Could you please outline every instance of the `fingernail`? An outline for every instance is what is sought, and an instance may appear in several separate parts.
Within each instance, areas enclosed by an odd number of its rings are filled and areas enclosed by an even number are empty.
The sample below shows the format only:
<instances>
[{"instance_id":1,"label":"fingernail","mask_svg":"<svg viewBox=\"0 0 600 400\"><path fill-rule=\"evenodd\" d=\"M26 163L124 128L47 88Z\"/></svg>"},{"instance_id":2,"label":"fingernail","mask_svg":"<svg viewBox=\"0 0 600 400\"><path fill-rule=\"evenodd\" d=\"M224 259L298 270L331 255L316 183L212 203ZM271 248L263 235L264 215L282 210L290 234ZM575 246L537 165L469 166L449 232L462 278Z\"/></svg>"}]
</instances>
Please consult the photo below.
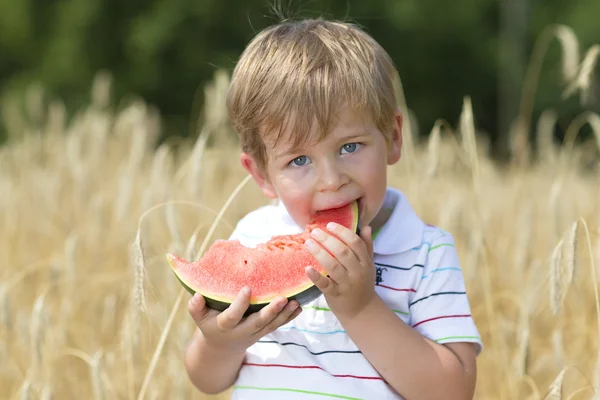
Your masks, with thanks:
<instances>
[{"instance_id":1,"label":"fingernail","mask_svg":"<svg viewBox=\"0 0 600 400\"><path fill-rule=\"evenodd\" d=\"M309 247L315 247L316 245L316 244L313 240L309 239L307 241L306 239L305 245Z\"/></svg>"},{"instance_id":2,"label":"fingernail","mask_svg":"<svg viewBox=\"0 0 600 400\"><path fill-rule=\"evenodd\" d=\"M244 287L242 290L243 294L246 295L250 295L250 288L248 287Z\"/></svg>"},{"instance_id":3,"label":"fingernail","mask_svg":"<svg viewBox=\"0 0 600 400\"><path fill-rule=\"evenodd\" d=\"M198 303L200 294L194 294L190 300L189 300L188 304L193 307L195 307Z\"/></svg>"},{"instance_id":4,"label":"fingernail","mask_svg":"<svg viewBox=\"0 0 600 400\"><path fill-rule=\"evenodd\" d=\"M335 230L337 228L337 224L333 222L329 222L326 227L327 227L328 230Z\"/></svg>"}]
</instances>

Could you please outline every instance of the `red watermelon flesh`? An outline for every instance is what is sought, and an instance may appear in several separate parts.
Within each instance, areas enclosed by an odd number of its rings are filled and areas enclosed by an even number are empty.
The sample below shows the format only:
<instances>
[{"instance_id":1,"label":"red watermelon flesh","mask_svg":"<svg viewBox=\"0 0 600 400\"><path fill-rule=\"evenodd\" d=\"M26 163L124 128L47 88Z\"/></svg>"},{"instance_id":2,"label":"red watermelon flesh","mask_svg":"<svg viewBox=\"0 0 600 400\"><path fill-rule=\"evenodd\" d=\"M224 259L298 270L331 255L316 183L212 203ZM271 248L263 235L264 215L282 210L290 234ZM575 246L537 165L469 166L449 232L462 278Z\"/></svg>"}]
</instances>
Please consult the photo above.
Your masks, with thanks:
<instances>
[{"instance_id":1,"label":"red watermelon flesh","mask_svg":"<svg viewBox=\"0 0 600 400\"><path fill-rule=\"evenodd\" d=\"M284 296L290 300L295 299L302 304L312 301L319 296L320 292L306 275L305 270L306 266L311 266L326 276L325 271L304 247L305 240L310 237L310 231L318 227L325 230L328 222L336 222L356 232L358 228L359 209L356 201L343 207L317 213L301 234L275 236L268 241L253 248L247 248L236 240L217 240L197 262L189 262L171 254L167 254L167 259L178 279L190 293L202 293L209 307L222 311L228 307L243 287L248 285L251 289L250 307L246 314L257 311L279 296Z\"/></svg>"}]
</instances>

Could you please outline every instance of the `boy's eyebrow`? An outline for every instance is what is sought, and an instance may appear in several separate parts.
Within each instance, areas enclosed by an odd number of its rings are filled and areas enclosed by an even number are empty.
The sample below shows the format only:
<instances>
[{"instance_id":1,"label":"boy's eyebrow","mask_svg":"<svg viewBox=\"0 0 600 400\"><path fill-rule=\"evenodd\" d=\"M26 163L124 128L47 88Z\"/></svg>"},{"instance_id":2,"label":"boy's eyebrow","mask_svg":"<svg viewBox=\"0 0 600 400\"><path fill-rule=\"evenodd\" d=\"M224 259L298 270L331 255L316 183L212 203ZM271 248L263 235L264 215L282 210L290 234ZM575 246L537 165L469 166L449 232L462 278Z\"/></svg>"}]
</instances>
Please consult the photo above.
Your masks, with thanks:
<instances>
[{"instance_id":1,"label":"boy's eyebrow","mask_svg":"<svg viewBox=\"0 0 600 400\"><path fill-rule=\"evenodd\" d=\"M303 146L299 145L297 146L293 146L282 150L276 154L276 158L279 158L291 155L292 154L300 152ZM368 131L358 131L347 136L340 137L338 141L340 142L344 142L361 137L368 136Z\"/></svg>"}]
</instances>

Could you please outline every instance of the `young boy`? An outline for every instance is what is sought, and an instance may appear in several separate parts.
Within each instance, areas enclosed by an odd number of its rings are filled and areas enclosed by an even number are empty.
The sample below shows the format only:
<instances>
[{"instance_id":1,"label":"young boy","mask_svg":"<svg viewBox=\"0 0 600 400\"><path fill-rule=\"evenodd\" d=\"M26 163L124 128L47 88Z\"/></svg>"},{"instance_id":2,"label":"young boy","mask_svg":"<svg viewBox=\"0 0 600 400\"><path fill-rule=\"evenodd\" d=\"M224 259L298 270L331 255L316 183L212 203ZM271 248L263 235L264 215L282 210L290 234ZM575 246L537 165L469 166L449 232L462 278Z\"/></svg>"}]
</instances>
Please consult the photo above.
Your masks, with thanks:
<instances>
[{"instance_id":1,"label":"young boy","mask_svg":"<svg viewBox=\"0 0 600 400\"><path fill-rule=\"evenodd\" d=\"M400 160L402 143L402 115L397 108L396 92L398 77L389 56L371 37L353 25L320 20L282 22L259 33L244 52L235 69L228 98L231 119L240 136L243 150L240 161L268 198L278 199L278 204L262 207L241 219L231 237L251 247L274 236L301 232L313 212L341 206L358 199L360 210L360 235L340 226L328 226L326 231L315 231L306 246L330 276L326 278L307 265L306 274L322 292L322 296L303 307L282 297L258 312L243 319L252 287L241 290L233 304L221 313L206 307L202 296L195 295L189 304L189 311L199 328L186 351L185 364L191 381L203 393L217 393L233 386L232 399L410 399L472 399L476 380L476 358L483 346L472 318L453 237L442 230L422 223L400 191L386 186L386 169Z\"/></svg>"}]
</instances>

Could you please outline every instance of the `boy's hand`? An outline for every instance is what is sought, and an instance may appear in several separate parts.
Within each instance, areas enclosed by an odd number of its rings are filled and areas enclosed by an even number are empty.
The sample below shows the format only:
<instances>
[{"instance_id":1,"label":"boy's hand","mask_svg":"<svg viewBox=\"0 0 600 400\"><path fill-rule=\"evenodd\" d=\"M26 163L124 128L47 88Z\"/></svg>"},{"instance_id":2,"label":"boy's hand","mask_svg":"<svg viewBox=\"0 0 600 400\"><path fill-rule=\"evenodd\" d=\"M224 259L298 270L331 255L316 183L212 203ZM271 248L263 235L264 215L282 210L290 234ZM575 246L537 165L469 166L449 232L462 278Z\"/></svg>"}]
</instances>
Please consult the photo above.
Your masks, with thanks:
<instances>
[{"instance_id":1,"label":"boy's hand","mask_svg":"<svg viewBox=\"0 0 600 400\"><path fill-rule=\"evenodd\" d=\"M330 233L317 229L310 232L314 240L306 240L306 247L328 273L329 277L324 276L310 266L306 268L307 275L312 281L323 293L331 309L338 317L343 316L347 317L355 315L376 296L374 287L375 277L375 270L373 262L373 246L370 227L361 228L360 236L339 224L331 223L326 227Z\"/></svg>"},{"instance_id":2,"label":"boy's hand","mask_svg":"<svg viewBox=\"0 0 600 400\"><path fill-rule=\"evenodd\" d=\"M233 303L225 310L221 312L208 308L202 295L197 294L188 302L188 310L204 337L207 344L216 349L238 352L244 351L262 337L274 331L279 327L289 322L299 315L302 310L298 305L297 301L288 302L286 298L282 297L276 299L261 310L246 317L242 317L249 306L250 290L241 289Z\"/></svg>"}]
</instances>

